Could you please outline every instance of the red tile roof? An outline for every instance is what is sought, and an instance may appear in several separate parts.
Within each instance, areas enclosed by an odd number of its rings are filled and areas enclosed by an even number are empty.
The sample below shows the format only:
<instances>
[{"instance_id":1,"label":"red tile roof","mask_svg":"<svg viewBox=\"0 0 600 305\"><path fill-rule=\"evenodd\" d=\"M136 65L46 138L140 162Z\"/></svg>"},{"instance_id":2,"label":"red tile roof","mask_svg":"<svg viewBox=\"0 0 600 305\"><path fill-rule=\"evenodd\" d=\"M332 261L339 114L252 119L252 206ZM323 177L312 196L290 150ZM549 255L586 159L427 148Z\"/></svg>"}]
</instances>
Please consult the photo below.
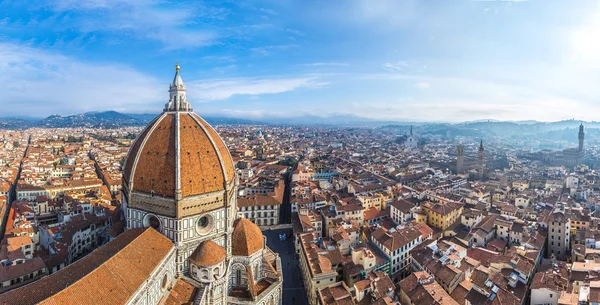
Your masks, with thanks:
<instances>
[{"instance_id":1,"label":"red tile roof","mask_svg":"<svg viewBox=\"0 0 600 305\"><path fill-rule=\"evenodd\" d=\"M0 304L20 305L25 304L76 304L81 305L88 304L92 305L105 304L125 304L145 282L167 254L174 248L173 242L152 228L146 229L133 229L125 232L114 240L94 251L80 260L53 274L31 284L0 295Z\"/></svg>"}]
</instances>

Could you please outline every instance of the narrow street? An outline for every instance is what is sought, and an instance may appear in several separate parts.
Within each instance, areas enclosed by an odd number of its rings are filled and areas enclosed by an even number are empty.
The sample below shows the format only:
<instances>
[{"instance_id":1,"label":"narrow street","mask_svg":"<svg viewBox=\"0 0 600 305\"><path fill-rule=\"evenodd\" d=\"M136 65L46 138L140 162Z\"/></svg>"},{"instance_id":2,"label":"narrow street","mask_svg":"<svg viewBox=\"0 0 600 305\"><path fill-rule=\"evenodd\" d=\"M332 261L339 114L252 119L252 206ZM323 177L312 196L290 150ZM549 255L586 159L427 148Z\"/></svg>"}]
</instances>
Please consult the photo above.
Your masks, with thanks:
<instances>
[{"instance_id":1,"label":"narrow street","mask_svg":"<svg viewBox=\"0 0 600 305\"><path fill-rule=\"evenodd\" d=\"M283 229L279 230L267 230L262 232L267 238L267 246L280 255L281 259L284 280L283 285L283 304L304 305L308 305L308 300L303 286L303 282L301 278L301 273L298 259L295 258L293 240L290 238L282 242L279 238L279 234L287 233L291 229Z\"/></svg>"},{"instance_id":2,"label":"narrow street","mask_svg":"<svg viewBox=\"0 0 600 305\"><path fill-rule=\"evenodd\" d=\"M11 207L13 202L17 199L16 192L16 185L19 181L23 163L21 159L19 166L18 172L8 197L8 201L5 207L5 211L3 211L3 217L0 221L1 221L0 232L0 239L3 239L6 230L6 226ZM31 135L28 138L27 146L23 154L22 159L26 156L31 142Z\"/></svg>"}]
</instances>

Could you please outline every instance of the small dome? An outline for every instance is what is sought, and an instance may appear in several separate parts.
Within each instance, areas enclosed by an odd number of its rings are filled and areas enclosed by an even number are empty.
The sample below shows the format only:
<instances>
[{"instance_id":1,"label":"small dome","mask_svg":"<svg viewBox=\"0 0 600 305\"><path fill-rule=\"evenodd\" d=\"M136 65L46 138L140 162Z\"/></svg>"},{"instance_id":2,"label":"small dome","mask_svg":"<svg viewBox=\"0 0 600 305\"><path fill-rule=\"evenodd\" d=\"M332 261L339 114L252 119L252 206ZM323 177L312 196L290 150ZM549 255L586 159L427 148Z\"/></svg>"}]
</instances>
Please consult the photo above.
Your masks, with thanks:
<instances>
[{"instance_id":1,"label":"small dome","mask_svg":"<svg viewBox=\"0 0 600 305\"><path fill-rule=\"evenodd\" d=\"M258 251L263 249L263 245L264 239L263 235L260 229L254 223L249 220L244 218L239 218L234 225L234 230L232 236L232 254L238 256L250 256L254 254Z\"/></svg>"},{"instance_id":2,"label":"small dome","mask_svg":"<svg viewBox=\"0 0 600 305\"><path fill-rule=\"evenodd\" d=\"M216 265L220 263L225 260L226 256L226 250L214 242L210 240L201 243L190 256L189 259L190 263L194 264L198 266L207 267Z\"/></svg>"}]
</instances>

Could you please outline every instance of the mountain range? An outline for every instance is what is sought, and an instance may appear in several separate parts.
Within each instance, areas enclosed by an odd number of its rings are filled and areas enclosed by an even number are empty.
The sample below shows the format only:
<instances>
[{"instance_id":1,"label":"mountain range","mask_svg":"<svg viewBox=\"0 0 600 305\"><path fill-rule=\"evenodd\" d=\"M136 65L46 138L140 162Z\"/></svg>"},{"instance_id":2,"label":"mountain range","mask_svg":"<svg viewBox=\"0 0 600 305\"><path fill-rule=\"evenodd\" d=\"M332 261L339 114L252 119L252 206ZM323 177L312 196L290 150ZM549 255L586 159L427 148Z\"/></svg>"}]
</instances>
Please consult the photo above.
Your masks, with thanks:
<instances>
[{"instance_id":1,"label":"mountain range","mask_svg":"<svg viewBox=\"0 0 600 305\"><path fill-rule=\"evenodd\" d=\"M21 129L37 127L54 128L72 128L76 127L99 128L115 128L127 126L145 126L158 115L156 114L132 114L122 113L115 111L106 111L102 112L90 112L79 114L62 116L60 115L52 115L45 118L18 118L14 117L0 118L0 128L7 129ZM238 118L216 117L203 117L210 125L227 124L244 124L263 125L266 123Z\"/></svg>"},{"instance_id":2,"label":"mountain range","mask_svg":"<svg viewBox=\"0 0 600 305\"><path fill-rule=\"evenodd\" d=\"M294 117L266 117L259 120L252 120L240 118L209 116L202 116L211 125L227 124L250 125L326 125L349 126L369 126L393 129L405 129L410 125L414 125L423 132L432 133L445 133L449 131L457 135L467 131L471 134L480 132L487 134L491 133L500 136L514 134L536 134L560 130L577 128L582 122L575 120L567 120L555 122L521 121L507 122L509 121L481 120L460 123L418 122L409 122L387 121L361 117L353 115L338 114L323 117L314 115L305 115ZM46 118L14 117L0 118L0 128L9 129L21 129L35 127L60 128L71 127L112 128L126 126L145 126L158 114L140 114L122 113L115 111L104 111L102 112L89 112L71 115L52 115ZM600 122L584 122L586 129L593 128L600 128Z\"/></svg>"}]
</instances>

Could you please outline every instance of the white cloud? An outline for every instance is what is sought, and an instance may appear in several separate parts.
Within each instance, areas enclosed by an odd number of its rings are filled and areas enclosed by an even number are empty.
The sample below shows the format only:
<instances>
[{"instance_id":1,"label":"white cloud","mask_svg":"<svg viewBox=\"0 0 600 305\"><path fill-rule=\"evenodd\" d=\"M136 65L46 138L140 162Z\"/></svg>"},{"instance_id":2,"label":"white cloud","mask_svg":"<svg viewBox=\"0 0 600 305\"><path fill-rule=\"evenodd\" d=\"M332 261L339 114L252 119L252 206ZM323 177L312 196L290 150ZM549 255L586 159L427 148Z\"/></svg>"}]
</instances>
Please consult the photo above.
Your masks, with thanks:
<instances>
[{"instance_id":1,"label":"white cloud","mask_svg":"<svg viewBox=\"0 0 600 305\"><path fill-rule=\"evenodd\" d=\"M271 15L277 15L277 13L271 9L264 8L260 8L259 10L264 13Z\"/></svg>"},{"instance_id":2,"label":"white cloud","mask_svg":"<svg viewBox=\"0 0 600 305\"><path fill-rule=\"evenodd\" d=\"M431 75L424 76L400 74L372 74L361 78L365 84L374 82L384 88L398 88L397 91L392 90L384 95L360 96L349 99L349 107L345 110L373 118L396 120L447 121L457 122L478 119L521 120L535 119L545 121L553 121L567 119L574 117L587 120L598 120L593 116L600 111L600 105L582 98L587 94L593 96L593 92L583 90L588 85L580 84L581 90L574 90L574 84L562 81L564 91L575 91L580 95L567 95L550 89L554 84L551 79L539 80L551 82L543 86L536 82L516 82L513 78L507 82L483 78L444 77ZM414 90L426 87L431 83L436 85L428 90ZM411 85L416 89L405 89Z\"/></svg>"},{"instance_id":3,"label":"white cloud","mask_svg":"<svg viewBox=\"0 0 600 305\"><path fill-rule=\"evenodd\" d=\"M301 77L297 78L239 78L188 82L188 95L190 99L211 100L222 100L227 99L235 95L251 95L274 94L297 90L301 88L314 88L326 85L326 83L320 81L314 77Z\"/></svg>"},{"instance_id":4,"label":"white cloud","mask_svg":"<svg viewBox=\"0 0 600 305\"><path fill-rule=\"evenodd\" d=\"M316 63L311 63L303 64L303 66L310 67L341 67L348 66L351 64L344 62L314 62Z\"/></svg>"},{"instance_id":5,"label":"white cloud","mask_svg":"<svg viewBox=\"0 0 600 305\"><path fill-rule=\"evenodd\" d=\"M251 48L250 51L254 53L256 55L266 56L270 55L274 52L295 48L299 46L295 44L287 44L285 45L274 45L261 47Z\"/></svg>"},{"instance_id":6,"label":"white cloud","mask_svg":"<svg viewBox=\"0 0 600 305\"><path fill-rule=\"evenodd\" d=\"M405 71L408 67L408 62L400 60L401 61L392 62L388 62L383 64L382 67L386 70L392 72L398 72Z\"/></svg>"},{"instance_id":7,"label":"white cloud","mask_svg":"<svg viewBox=\"0 0 600 305\"><path fill-rule=\"evenodd\" d=\"M149 0L85 0L81 1L69 0L49 1L49 7L59 14L76 13L68 16L69 21L75 25L74 30L86 33L95 32L110 32L114 35L121 35L154 40L163 43L166 49L182 49L210 45L217 39L216 31L208 29L197 23L198 19L207 20L218 18L226 12L199 5L189 6L170 4L166 7L161 1Z\"/></svg>"},{"instance_id":8,"label":"white cloud","mask_svg":"<svg viewBox=\"0 0 600 305\"><path fill-rule=\"evenodd\" d=\"M289 28L287 28L286 31L292 34L299 36L305 36L305 33L301 31Z\"/></svg>"},{"instance_id":9,"label":"white cloud","mask_svg":"<svg viewBox=\"0 0 600 305\"><path fill-rule=\"evenodd\" d=\"M163 86L153 78L138 72L121 64L95 64L84 62L58 54L48 52L22 45L0 43L0 91L3 95L0 99L0 106L6 115L22 114L25 109L28 115L44 116L53 113L75 113L85 111L117 109L126 108L131 111L140 110L140 112L155 109L168 99L165 95Z\"/></svg>"},{"instance_id":10,"label":"white cloud","mask_svg":"<svg viewBox=\"0 0 600 305\"><path fill-rule=\"evenodd\" d=\"M416 87L420 89L426 89L430 88L430 84L427 82L419 82L415 84L415 88Z\"/></svg>"},{"instance_id":11,"label":"white cloud","mask_svg":"<svg viewBox=\"0 0 600 305\"><path fill-rule=\"evenodd\" d=\"M110 63L92 63L28 46L0 42L0 109L4 109L1 116L19 115L44 116L55 113L61 114L78 113L88 111L116 110L127 112L159 112L168 99L166 80L160 80L122 64ZM258 96L264 94L276 94L306 88L313 88L326 85L316 76L269 78L239 78L208 80L185 79L185 72L183 76L188 88L188 96L191 101L225 100L235 95L243 95Z\"/></svg>"},{"instance_id":12,"label":"white cloud","mask_svg":"<svg viewBox=\"0 0 600 305\"><path fill-rule=\"evenodd\" d=\"M600 35L600 4L598 7L589 19L585 21L583 25L576 29L572 34L572 53L569 59L572 62L577 62L587 64L600 65L600 42L598 38Z\"/></svg>"}]
</instances>

